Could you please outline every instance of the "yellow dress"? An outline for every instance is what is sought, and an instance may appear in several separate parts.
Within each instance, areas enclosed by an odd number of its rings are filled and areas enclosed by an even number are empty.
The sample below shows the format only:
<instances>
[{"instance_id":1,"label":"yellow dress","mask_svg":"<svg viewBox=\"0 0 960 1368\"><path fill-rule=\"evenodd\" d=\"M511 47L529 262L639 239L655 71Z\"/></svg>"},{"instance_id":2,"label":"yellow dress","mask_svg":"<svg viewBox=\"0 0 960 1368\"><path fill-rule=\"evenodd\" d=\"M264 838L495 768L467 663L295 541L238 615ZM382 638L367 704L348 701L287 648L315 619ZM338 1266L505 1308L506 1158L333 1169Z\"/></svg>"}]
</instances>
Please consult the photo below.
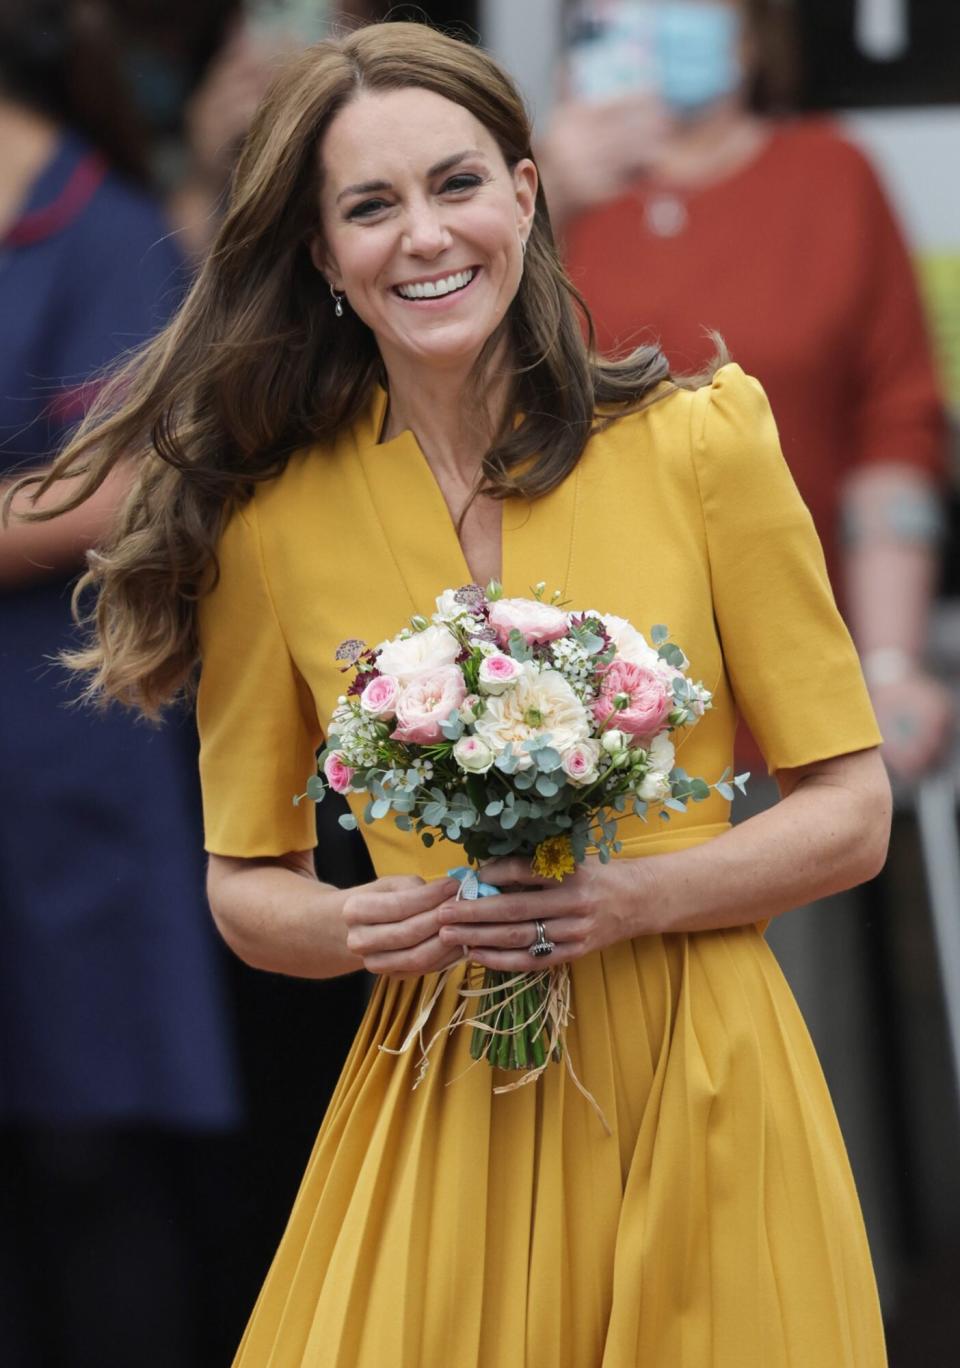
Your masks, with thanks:
<instances>
[{"instance_id":1,"label":"yellow dress","mask_svg":"<svg viewBox=\"0 0 960 1368\"><path fill-rule=\"evenodd\" d=\"M878 1368L886 1362L874 1278L854 1185L826 1086L803 1021L759 927L643 937L574 963L570 1058L614 1128L610 1138L561 1066L514 1094L492 1094L504 1075L469 1061L466 1031L437 1044L424 1083L413 1091L415 1057L390 1055L413 1021L426 981L379 981L316 1142L294 1209L235 1360L239 1368ZM680 761L689 772L714 779L731 761L736 705L743 711L773 770L877 745L880 740L850 640L833 604L816 535L780 453L775 426L761 388L731 364L698 393L680 392L594 436L572 475L536 503L503 507L503 577L507 594L524 595L541 579L573 605L622 615L643 631L664 621L715 696L715 707L683 740ZM275 854L314 845L313 812L290 803L311 770L320 730L344 684L333 651L347 635L376 644L470 577L443 499L412 434L377 443L386 398L378 392L365 419L330 448L303 452L228 523L221 545L221 582L202 604L201 759L208 850L237 857ZM624 857L642 857L722 836L729 806L716 795L666 824L623 823ZM378 873L442 874L457 854L443 845L428 851L388 820L362 829ZM302 1086L308 1088L320 1039L303 1041ZM455 984L437 1006L438 1021L453 1008Z\"/></svg>"}]
</instances>

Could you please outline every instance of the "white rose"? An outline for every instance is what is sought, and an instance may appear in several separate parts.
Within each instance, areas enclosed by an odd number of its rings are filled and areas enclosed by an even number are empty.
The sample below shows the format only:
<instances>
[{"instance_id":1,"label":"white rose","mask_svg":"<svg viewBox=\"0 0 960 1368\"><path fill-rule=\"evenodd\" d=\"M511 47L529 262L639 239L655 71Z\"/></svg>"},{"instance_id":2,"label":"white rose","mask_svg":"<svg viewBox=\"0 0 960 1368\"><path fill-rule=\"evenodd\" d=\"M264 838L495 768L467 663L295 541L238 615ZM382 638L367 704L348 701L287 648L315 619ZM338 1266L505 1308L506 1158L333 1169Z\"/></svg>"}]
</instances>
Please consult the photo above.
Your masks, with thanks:
<instances>
[{"instance_id":1,"label":"white rose","mask_svg":"<svg viewBox=\"0 0 960 1368\"><path fill-rule=\"evenodd\" d=\"M671 793L669 775L656 770L651 770L643 779L638 790L638 795L644 802L658 802L670 797Z\"/></svg>"},{"instance_id":2,"label":"white rose","mask_svg":"<svg viewBox=\"0 0 960 1368\"><path fill-rule=\"evenodd\" d=\"M533 662L525 662L516 685L501 695L488 697L484 711L475 724L476 734L498 755L509 743L520 758L519 769L530 768L531 760L522 750L523 741L549 734L551 746L562 754L589 738L590 722L583 704L560 673L549 669L539 671Z\"/></svg>"},{"instance_id":3,"label":"white rose","mask_svg":"<svg viewBox=\"0 0 960 1368\"><path fill-rule=\"evenodd\" d=\"M600 742L591 738L576 744L562 756L562 769L570 783L577 787L591 784L598 778L599 772Z\"/></svg>"},{"instance_id":4,"label":"white rose","mask_svg":"<svg viewBox=\"0 0 960 1368\"><path fill-rule=\"evenodd\" d=\"M476 720L482 710L483 705L482 700L477 694L468 694L459 708L459 716L465 725L472 725Z\"/></svg>"},{"instance_id":5,"label":"white rose","mask_svg":"<svg viewBox=\"0 0 960 1368\"><path fill-rule=\"evenodd\" d=\"M378 647L377 668L382 674L392 675L402 684L408 683L418 674L455 663L461 649L460 644L445 626L432 625L405 638L398 638L384 642Z\"/></svg>"},{"instance_id":6,"label":"white rose","mask_svg":"<svg viewBox=\"0 0 960 1368\"><path fill-rule=\"evenodd\" d=\"M460 768L468 773L482 774L487 772L493 764L495 759L495 754L484 741L475 736L464 736L455 745L453 749L453 756Z\"/></svg>"},{"instance_id":7,"label":"white rose","mask_svg":"<svg viewBox=\"0 0 960 1368\"><path fill-rule=\"evenodd\" d=\"M590 611L586 616L598 618L602 622L616 649L618 656L631 663L653 669L662 666L662 662L655 649L649 645L643 635L627 620L615 615L598 613Z\"/></svg>"},{"instance_id":8,"label":"white rose","mask_svg":"<svg viewBox=\"0 0 960 1368\"><path fill-rule=\"evenodd\" d=\"M665 732L656 736L648 748L650 763L652 769L669 775L674 767L675 757L675 747L669 735Z\"/></svg>"}]
</instances>

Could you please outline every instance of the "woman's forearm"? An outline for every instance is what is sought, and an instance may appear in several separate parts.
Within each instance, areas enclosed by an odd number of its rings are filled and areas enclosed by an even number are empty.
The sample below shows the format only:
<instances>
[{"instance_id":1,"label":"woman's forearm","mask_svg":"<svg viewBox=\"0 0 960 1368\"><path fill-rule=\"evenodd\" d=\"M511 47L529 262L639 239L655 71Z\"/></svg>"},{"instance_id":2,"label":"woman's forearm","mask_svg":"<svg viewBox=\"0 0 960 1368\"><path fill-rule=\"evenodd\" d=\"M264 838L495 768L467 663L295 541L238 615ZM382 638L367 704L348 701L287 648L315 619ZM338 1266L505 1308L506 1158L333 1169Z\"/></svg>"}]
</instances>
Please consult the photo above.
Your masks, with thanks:
<instances>
[{"instance_id":1,"label":"woman's forearm","mask_svg":"<svg viewBox=\"0 0 960 1368\"><path fill-rule=\"evenodd\" d=\"M926 648L929 613L937 582L939 554L936 541L937 491L927 477L909 468L885 465L860 470L848 481L844 493L845 520L848 528L842 568L848 620L862 657L881 650L897 650L920 666Z\"/></svg>"},{"instance_id":2,"label":"woman's forearm","mask_svg":"<svg viewBox=\"0 0 960 1368\"><path fill-rule=\"evenodd\" d=\"M875 750L820 763L810 774L796 773L790 792L779 804L704 845L633 861L638 886L637 933L702 931L742 925L765 919L865 881L878 873L885 859L891 812L890 795L883 764Z\"/></svg>"},{"instance_id":3,"label":"woman's forearm","mask_svg":"<svg viewBox=\"0 0 960 1368\"><path fill-rule=\"evenodd\" d=\"M209 900L215 923L227 944L244 962L262 970L306 978L328 978L361 970L363 962L347 950L342 907L346 892L320 882L304 867L295 869L270 861L259 862L212 857L208 885Z\"/></svg>"}]
</instances>

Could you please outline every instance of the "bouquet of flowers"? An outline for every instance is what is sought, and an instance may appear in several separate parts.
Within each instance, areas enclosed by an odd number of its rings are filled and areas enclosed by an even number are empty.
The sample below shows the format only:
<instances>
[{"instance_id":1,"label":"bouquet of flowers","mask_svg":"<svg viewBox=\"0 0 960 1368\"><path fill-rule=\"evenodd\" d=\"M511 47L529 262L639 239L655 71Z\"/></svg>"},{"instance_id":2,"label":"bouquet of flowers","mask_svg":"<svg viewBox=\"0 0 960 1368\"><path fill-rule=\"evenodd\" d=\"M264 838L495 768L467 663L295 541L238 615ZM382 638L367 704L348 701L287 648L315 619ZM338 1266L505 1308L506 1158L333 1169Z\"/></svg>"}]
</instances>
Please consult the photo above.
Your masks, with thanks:
<instances>
[{"instance_id":1,"label":"bouquet of flowers","mask_svg":"<svg viewBox=\"0 0 960 1368\"><path fill-rule=\"evenodd\" d=\"M626 620L596 611L570 612L538 584L531 599L505 597L496 582L444 590L430 619L418 615L395 637L371 649L360 639L342 642L336 656L352 679L335 709L316 773L298 798L322 799L326 791L367 794L364 822L392 819L401 830L415 832L428 847L439 838L464 848L469 864L451 872L461 880L461 897L491 896L500 891L479 881L476 868L491 857L529 855L534 873L560 880L594 851L603 863L621 849L616 827L622 816L656 811L662 819L717 790L729 800L749 776L724 774L711 785L675 766L674 734L696 722L711 705L711 692L687 676L689 662L664 626L653 626L649 641ZM527 974L485 970L479 983L469 972L461 989L461 1007L443 1031L464 1023L472 1027L471 1054L503 1069L523 1070L526 1083L564 1053L564 1032L571 1008L568 967L538 967ZM407 1050L421 1034L447 977L443 974L402 1049ZM539 922L531 954L545 961L554 949ZM339 821L353 829L358 819L347 813ZM420 1077L430 1050L423 1046Z\"/></svg>"}]
</instances>

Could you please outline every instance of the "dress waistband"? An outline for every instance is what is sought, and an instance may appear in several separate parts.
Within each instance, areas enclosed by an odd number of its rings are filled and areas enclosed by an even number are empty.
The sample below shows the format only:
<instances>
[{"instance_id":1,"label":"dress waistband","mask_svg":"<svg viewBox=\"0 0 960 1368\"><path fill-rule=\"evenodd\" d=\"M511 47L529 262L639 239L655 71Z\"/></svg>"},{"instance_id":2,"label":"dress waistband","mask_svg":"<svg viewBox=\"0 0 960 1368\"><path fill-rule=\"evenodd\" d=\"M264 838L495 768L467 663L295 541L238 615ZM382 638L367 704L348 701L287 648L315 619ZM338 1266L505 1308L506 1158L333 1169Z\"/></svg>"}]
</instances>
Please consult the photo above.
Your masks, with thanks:
<instances>
[{"instance_id":1,"label":"dress waistband","mask_svg":"<svg viewBox=\"0 0 960 1368\"><path fill-rule=\"evenodd\" d=\"M618 853L620 858L643 857L649 855L688 848L711 840L731 829L731 822L719 822L694 826L660 829L622 837L622 850Z\"/></svg>"}]
</instances>

